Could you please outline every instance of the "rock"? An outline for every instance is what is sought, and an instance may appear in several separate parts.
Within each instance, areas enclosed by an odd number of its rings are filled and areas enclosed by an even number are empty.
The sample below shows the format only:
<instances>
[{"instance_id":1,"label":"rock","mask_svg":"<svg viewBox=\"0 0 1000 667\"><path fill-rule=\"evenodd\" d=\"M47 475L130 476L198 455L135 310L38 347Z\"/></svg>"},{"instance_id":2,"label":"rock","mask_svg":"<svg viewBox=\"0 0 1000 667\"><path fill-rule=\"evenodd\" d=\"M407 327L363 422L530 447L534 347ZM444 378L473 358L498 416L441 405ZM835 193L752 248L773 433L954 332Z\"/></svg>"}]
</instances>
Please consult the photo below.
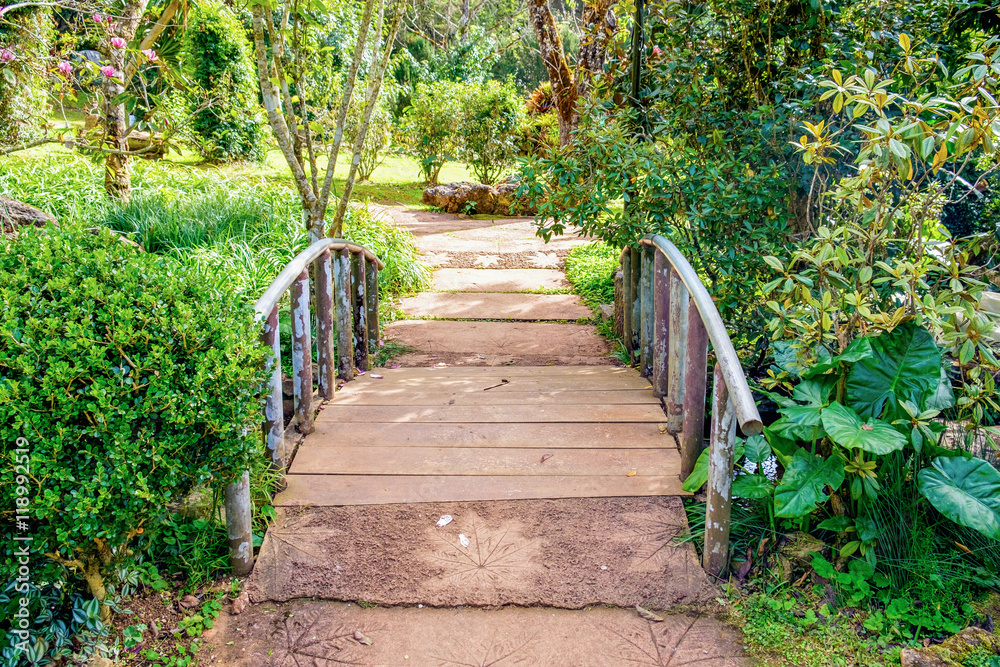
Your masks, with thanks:
<instances>
[{"instance_id":1,"label":"rock","mask_svg":"<svg viewBox=\"0 0 1000 667\"><path fill-rule=\"evenodd\" d=\"M485 184L464 182L438 185L425 189L421 200L423 204L436 207L448 213L515 215L533 214L535 212L527 204L525 200L514 196L520 184L514 176L494 187Z\"/></svg>"},{"instance_id":2,"label":"rock","mask_svg":"<svg viewBox=\"0 0 1000 667\"><path fill-rule=\"evenodd\" d=\"M231 608L231 614L238 615L244 611L249 607L249 601L248 592L245 588L232 603Z\"/></svg>"},{"instance_id":3,"label":"rock","mask_svg":"<svg viewBox=\"0 0 1000 667\"><path fill-rule=\"evenodd\" d=\"M614 317L615 310L615 306L612 304L601 304L598 308L603 322Z\"/></svg>"},{"instance_id":4,"label":"rock","mask_svg":"<svg viewBox=\"0 0 1000 667\"><path fill-rule=\"evenodd\" d=\"M965 659L974 649L983 649L996 655L1000 655L1000 638L979 627L969 627L938 645L917 649L910 648L904 649L901 654L901 661L902 667L960 667Z\"/></svg>"},{"instance_id":5,"label":"rock","mask_svg":"<svg viewBox=\"0 0 1000 667\"><path fill-rule=\"evenodd\" d=\"M57 225L57 221L50 215L32 206L11 198L0 196L0 222L2 222L2 230L4 235L11 236L23 227L30 227L41 228L50 223Z\"/></svg>"},{"instance_id":6,"label":"rock","mask_svg":"<svg viewBox=\"0 0 1000 667\"><path fill-rule=\"evenodd\" d=\"M114 667L114 663L106 657L98 654L92 657L88 663L89 667Z\"/></svg>"}]
</instances>

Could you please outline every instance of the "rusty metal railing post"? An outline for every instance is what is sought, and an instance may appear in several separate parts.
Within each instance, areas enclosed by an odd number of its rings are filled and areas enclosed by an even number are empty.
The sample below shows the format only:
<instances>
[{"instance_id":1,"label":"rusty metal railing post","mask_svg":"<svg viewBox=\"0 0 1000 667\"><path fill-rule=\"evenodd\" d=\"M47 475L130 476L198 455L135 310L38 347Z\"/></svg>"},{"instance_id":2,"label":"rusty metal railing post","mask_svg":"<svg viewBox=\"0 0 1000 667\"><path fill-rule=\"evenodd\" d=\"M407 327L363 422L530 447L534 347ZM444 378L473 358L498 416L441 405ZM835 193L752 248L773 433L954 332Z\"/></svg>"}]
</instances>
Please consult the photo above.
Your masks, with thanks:
<instances>
[{"instance_id":1,"label":"rusty metal railing post","mask_svg":"<svg viewBox=\"0 0 1000 667\"><path fill-rule=\"evenodd\" d=\"M338 377L344 381L351 381L354 377L354 359L352 329L352 318L353 310L351 302L351 264L350 251L346 248L339 252L336 258L335 273L335 308L337 324L337 339Z\"/></svg>"},{"instance_id":2,"label":"rusty metal railing post","mask_svg":"<svg viewBox=\"0 0 1000 667\"><path fill-rule=\"evenodd\" d=\"M669 281L670 267L668 260L661 252L655 251L654 266L653 297L654 303L653 346L652 384L654 397L663 398L667 394L670 291Z\"/></svg>"},{"instance_id":3,"label":"rusty metal railing post","mask_svg":"<svg viewBox=\"0 0 1000 667\"><path fill-rule=\"evenodd\" d=\"M703 557L703 568L712 575L720 578L728 567L731 508L731 490L733 478L736 422L734 407L720 366L716 365L714 372L710 442L708 489Z\"/></svg>"},{"instance_id":4,"label":"rusty metal railing post","mask_svg":"<svg viewBox=\"0 0 1000 667\"><path fill-rule=\"evenodd\" d=\"M378 267L372 262L367 262L365 266L365 294L366 298L365 305L368 333L369 349L373 349L377 342L381 339L379 317L379 300Z\"/></svg>"},{"instance_id":5,"label":"rusty metal railing post","mask_svg":"<svg viewBox=\"0 0 1000 667\"><path fill-rule=\"evenodd\" d=\"M352 256L352 292L354 361L355 367L362 371L367 371L369 364L369 346L366 301L366 260L363 252Z\"/></svg>"},{"instance_id":6,"label":"rusty metal railing post","mask_svg":"<svg viewBox=\"0 0 1000 667\"><path fill-rule=\"evenodd\" d=\"M253 545L249 475L248 469L235 483L225 486L225 506L228 544L229 548L229 561L235 576L247 576L253 568Z\"/></svg>"},{"instance_id":7,"label":"rusty metal railing post","mask_svg":"<svg viewBox=\"0 0 1000 667\"><path fill-rule=\"evenodd\" d=\"M671 267L670 278L670 304L668 350L668 379L665 403L667 411L667 427L672 432L680 432L683 426L684 388L684 363L689 325L688 317L689 311L689 297L687 289L675 269Z\"/></svg>"},{"instance_id":8,"label":"rusty metal railing post","mask_svg":"<svg viewBox=\"0 0 1000 667\"><path fill-rule=\"evenodd\" d=\"M309 272L305 268L291 287L291 310L293 384L294 406L298 430L305 435L313 431L313 418L312 399L313 391Z\"/></svg>"},{"instance_id":9,"label":"rusty metal railing post","mask_svg":"<svg viewBox=\"0 0 1000 667\"><path fill-rule=\"evenodd\" d=\"M626 247L623 251L621 259L621 266L623 279L622 300L623 298L622 311L623 315L622 322L622 337L624 345L627 351L631 352L633 348L632 304L634 300L634 290L635 286L632 280L632 263L635 252L632 248Z\"/></svg>"},{"instance_id":10,"label":"rusty metal railing post","mask_svg":"<svg viewBox=\"0 0 1000 667\"><path fill-rule=\"evenodd\" d=\"M640 318L641 327L640 332L640 371L643 376L647 377L652 375L653 361L654 305L654 256L656 249L649 247L643 247L641 253L641 263Z\"/></svg>"},{"instance_id":11,"label":"rusty metal railing post","mask_svg":"<svg viewBox=\"0 0 1000 667\"><path fill-rule=\"evenodd\" d=\"M627 314L631 319L632 336L630 350L637 353L640 349L641 319L642 252L638 249L632 249L630 254L632 259L630 263L632 288L631 293L631 302L628 308Z\"/></svg>"},{"instance_id":12,"label":"rusty metal railing post","mask_svg":"<svg viewBox=\"0 0 1000 667\"><path fill-rule=\"evenodd\" d=\"M270 374L264 412L265 421L263 427L267 448L273 467L282 472L287 466L283 435L284 425L280 338L278 308L276 304L265 320L261 339L263 344L271 350L267 363Z\"/></svg>"},{"instance_id":13,"label":"rusty metal railing post","mask_svg":"<svg viewBox=\"0 0 1000 667\"><path fill-rule=\"evenodd\" d=\"M708 340L707 330L698 312L694 300L689 301L688 327L685 360L682 434L680 440L681 472L680 479L686 479L691 473L704 445L705 400L706 396Z\"/></svg>"},{"instance_id":14,"label":"rusty metal railing post","mask_svg":"<svg viewBox=\"0 0 1000 667\"><path fill-rule=\"evenodd\" d=\"M319 395L325 400L333 399L335 382L334 377L333 328L333 282L331 262L331 253L327 250L318 257L313 266L315 281L315 299L316 339Z\"/></svg>"}]
</instances>

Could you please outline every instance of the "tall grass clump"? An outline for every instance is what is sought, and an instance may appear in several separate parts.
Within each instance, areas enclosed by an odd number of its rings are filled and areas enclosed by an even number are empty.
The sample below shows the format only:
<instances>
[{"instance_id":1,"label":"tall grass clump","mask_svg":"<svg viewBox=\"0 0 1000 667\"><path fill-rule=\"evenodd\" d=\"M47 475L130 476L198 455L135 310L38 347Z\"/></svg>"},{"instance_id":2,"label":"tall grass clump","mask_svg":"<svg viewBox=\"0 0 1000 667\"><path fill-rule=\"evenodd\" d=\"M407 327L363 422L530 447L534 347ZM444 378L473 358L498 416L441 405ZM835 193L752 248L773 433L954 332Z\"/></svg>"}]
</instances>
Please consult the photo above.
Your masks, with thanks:
<instances>
[{"instance_id":1,"label":"tall grass clump","mask_svg":"<svg viewBox=\"0 0 1000 667\"><path fill-rule=\"evenodd\" d=\"M614 303L614 274L619 264L620 250L608 245L601 241L591 243L575 246L569 252L566 261L566 269L567 279L573 284L575 292L581 296L590 307L595 308L602 304Z\"/></svg>"}]
</instances>

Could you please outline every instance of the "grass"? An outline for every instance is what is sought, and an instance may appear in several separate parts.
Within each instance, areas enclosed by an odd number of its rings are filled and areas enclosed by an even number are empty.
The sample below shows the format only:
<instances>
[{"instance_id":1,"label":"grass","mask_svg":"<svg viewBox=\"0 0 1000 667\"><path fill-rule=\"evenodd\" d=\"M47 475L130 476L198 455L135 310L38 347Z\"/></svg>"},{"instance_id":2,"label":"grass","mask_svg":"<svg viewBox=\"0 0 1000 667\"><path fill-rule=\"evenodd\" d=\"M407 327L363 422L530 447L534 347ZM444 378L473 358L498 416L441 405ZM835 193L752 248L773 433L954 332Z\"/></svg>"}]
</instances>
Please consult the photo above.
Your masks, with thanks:
<instances>
[{"instance_id":1,"label":"grass","mask_svg":"<svg viewBox=\"0 0 1000 667\"><path fill-rule=\"evenodd\" d=\"M413 159L401 154L390 154L375 171L369 181L355 184L351 200L410 206L419 206L425 184L420 180L418 164ZM230 181L264 182L283 185L291 189L293 185L290 171L280 150L271 148L262 163L238 163L218 165L207 163L197 153L185 148L180 154L172 153L158 163L165 165L186 167L192 172ZM56 143L17 153L14 157L4 159L43 160L52 157L74 157L76 153ZM441 183L474 180L474 176L464 163L448 162L442 169L439 179ZM333 205L342 189L349 169L350 156L341 156L335 171ZM82 114L67 111L71 126L82 125ZM99 168L89 186L101 188L103 176ZM325 170L326 160L320 158L318 167L321 171ZM138 170L150 161L136 160Z\"/></svg>"},{"instance_id":2,"label":"grass","mask_svg":"<svg viewBox=\"0 0 1000 667\"><path fill-rule=\"evenodd\" d=\"M614 303L614 274L619 265L620 250L611 247L600 241L588 244L575 246L570 250L566 259L566 270L567 278L573 285L574 291L582 297L589 307L596 309L601 304Z\"/></svg>"}]
</instances>

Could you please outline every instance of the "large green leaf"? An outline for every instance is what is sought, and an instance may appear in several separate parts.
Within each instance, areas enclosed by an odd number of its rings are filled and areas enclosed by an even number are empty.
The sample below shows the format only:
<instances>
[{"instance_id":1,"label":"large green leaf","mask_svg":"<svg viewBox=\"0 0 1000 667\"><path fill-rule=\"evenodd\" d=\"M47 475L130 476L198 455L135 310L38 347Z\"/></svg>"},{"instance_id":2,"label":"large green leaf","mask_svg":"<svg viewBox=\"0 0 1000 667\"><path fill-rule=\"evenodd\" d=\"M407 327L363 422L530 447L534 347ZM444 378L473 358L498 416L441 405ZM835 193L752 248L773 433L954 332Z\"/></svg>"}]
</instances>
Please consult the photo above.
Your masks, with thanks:
<instances>
[{"instance_id":1,"label":"large green leaf","mask_svg":"<svg viewBox=\"0 0 1000 667\"><path fill-rule=\"evenodd\" d=\"M869 339L873 355L855 362L848 376L847 387L847 404L865 419L882 416L888 400L887 418L895 418L897 414L896 401L908 400L922 409L937 393L941 382L941 353L929 332L911 321L903 323L891 332ZM934 401L939 405L943 399L939 397Z\"/></svg>"},{"instance_id":2,"label":"large green leaf","mask_svg":"<svg viewBox=\"0 0 1000 667\"><path fill-rule=\"evenodd\" d=\"M889 425L879 420L872 420L867 424L852 410L834 402L824 409L822 416L823 425L829 435L837 444L850 449L859 448L869 453L882 455L901 450L906 446L907 438Z\"/></svg>"},{"instance_id":3,"label":"large green leaf","mask_svg":"<svg viewBox=\"0 0 1000 667\"><path fill-rule=\"evenodd\" d=\"M764 436L760 435L755 435L747 438L745 445L745 452L746 460L759 465L769 459L772 454L770 446Z\"/></svg>"},{"instance_id":4,"label":"large green leaf","mask_svg":"<svg viewBox=\"0 0 1000 667\"><path fill-rule=\"evenodd\" d=\"M732 497L757 499L770 497L774 491L774 484L766 476L759 474L748 474L737 476L733 483L732 490Z\"/></svg>"},{"instance_id":5,"label":"large green leaf","mask_svg":"<svg viewBox=\"0 0 1000 667\"><path fill-rule=\"evenodd\" d=\"M778 434L768 427L764 427L763 434L767 440L771 447L772 451L783 468L787 469L791 464L794 455L800 448L795 441Z\"/></svg>"},{"instance_id":6,"label":"large green leaf","mask_svg":"<svg viewBox=\"0 0 1000 667\"><path fill-rule=\"evenodd\" d=\"M831 378L823 377L802 382L794 387L793 398L799 403L780 409L781 417L770 426L771 430L781 436L792 440L809 441L821 438L826 435L822 427L821 416L822 411L829 401L829 396L834 383Z\"/></svg>"},{"instance_id":7,"label":"large green leaf","mask_svg":"<svg viewBox=\"0 0 1000 667\"><path fill-rule=\"evenodd\" d=\"M688 493L696 493L707 482L709 473L709 457L710 449L706 448L701 452L691 473L688 477L682 484L682 490ZM744 455L744 446L741 444L736 444L734 454L734 460L739 461Z\"/></svg>"},{"instance_id":8,"label":"large green leaf","mask_svg":"<svg viewBox=\"0 0 1000 667\"><path fill-rule=\"evenodd\" d=\"M867 337L860 337L853 340L845 349L843 353L826 361L820 362L814 365L807 370L801 373L801 378L806 379L823 374L832 369L836 368L841 363L855 363L863 359L871 357L873 353L871 346L870 341Z\"/></svg>"},{"instance_id":9,"label":"large green leaf","mask_svg":"<svg viewBox=\"0 0 1000 667\"><path fill-rule=\"evenodd\" d=\"M845 476L842 462L835 456L824 459L801 449L795 454L780 483L775 491L775 515L779 517L793 518L805 515L816 509L817 505L829 499L824 490L827 485L837 489L843 481Z\"/></svg>"},{"instance_id":10,"label":"large green leaf","mask_svg":"<svg viewBox=\"0 0 1000 667\"><path fill-rule=\"evenodd\" d=\"M991 538L1000 540L1000 473L986 461L978 458L950 457L939 457L933 460L932 466L921 470L918 476L918 485L921 492L939 512L962 526L975 529Z\"/></svg>"}]
</instances>

